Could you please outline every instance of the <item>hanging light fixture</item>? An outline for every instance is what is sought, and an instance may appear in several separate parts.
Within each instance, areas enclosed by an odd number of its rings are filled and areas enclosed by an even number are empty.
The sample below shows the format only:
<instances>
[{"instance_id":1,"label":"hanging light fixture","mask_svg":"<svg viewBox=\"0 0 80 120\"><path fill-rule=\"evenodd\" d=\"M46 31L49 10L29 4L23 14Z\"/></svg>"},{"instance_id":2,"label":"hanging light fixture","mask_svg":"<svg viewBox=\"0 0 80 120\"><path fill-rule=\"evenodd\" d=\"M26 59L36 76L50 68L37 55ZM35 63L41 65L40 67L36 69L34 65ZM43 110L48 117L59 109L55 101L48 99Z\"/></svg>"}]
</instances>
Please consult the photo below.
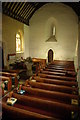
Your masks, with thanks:
<instances>
[{"instance_id":1,"label":"hanging light fixture","mask_svg":"<svg viewBox=\"0 0 80 120\"><path fill-rule=\"evenodd\" d=\"M45 41L48 42L57 42L55 35L56 33L55 26L51 28L51 36Z\"/></svg>"}]
</instances>

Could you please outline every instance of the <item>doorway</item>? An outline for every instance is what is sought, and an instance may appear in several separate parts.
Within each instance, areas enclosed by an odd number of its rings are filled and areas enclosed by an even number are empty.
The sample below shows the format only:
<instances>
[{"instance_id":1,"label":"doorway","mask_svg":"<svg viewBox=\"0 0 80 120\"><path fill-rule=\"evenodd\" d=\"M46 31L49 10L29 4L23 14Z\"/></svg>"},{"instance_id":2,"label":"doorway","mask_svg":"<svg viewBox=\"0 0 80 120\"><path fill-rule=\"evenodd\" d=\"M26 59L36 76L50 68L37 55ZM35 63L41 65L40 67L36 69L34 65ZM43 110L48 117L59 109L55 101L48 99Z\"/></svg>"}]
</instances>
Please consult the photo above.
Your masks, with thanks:
<instances>
[{"instance_id":1,"label":"doorway","mask_svg":"<svg viewBox=\"0 0 80 120\"><path fill-rule=\"evenodd\" d=\"M48 63L49 63L53 61L53 50L51 48L48 52Z\"/></svg>"},{"instance_id":2,"label":"doorway","mask_svg":"<svg viewBox=\"0 0 80 120\"><path fill-rule=\"evenodd\" d=\"M0 45L0 69L4 68L4 58L3 55L4 57L3 53L3 49Z\"/></svg>"}]
</instances>

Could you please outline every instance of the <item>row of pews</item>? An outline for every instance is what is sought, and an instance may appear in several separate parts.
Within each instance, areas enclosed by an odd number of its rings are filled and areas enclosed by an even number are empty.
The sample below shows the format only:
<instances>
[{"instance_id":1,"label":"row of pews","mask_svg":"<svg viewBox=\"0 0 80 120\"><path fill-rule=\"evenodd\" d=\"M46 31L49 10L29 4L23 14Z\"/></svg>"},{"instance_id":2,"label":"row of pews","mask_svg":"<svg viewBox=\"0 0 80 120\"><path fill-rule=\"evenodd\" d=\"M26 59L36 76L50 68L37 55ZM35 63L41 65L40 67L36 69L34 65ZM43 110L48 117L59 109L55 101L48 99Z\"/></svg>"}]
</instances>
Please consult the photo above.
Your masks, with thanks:
<instances>
[{"instance_id":1,"label":"row of pews","mask_svg":"<svg viewBox=\"0 0 80 120\"><path fill-rule=\"evenodd\" d=\"M41 119L50 120L75 120L79 119L79 110L80 112L79 103L79 95L78 90L79 92L78 86L75 69L74 68L74 63L71 61L56 61L58 60L54 61L50 64L42 68L38 71L36 75L34 75L29 79L25 81L25 84L19 85L19 89L18 87L14 88L14 90L3 98L2 100L3 118L6 119L10 119L8 118L15 119L21 119L19 120L26 119L31 119L37 120ZM6 100L11 98L15 98L17 100L14 105L11 106L7 104ZM24 94L20 94L21 89L22 90L24 91Z\"/></svg>"},{"instance_id":2,"label":"row of pews","mask_svg":"<svg viewBox=\"0 0 80 120\"><path fill-rule=\"evenodd\" d=\"M17 73L16 72L12 72L8 71L6 72L0 71L0 87L1 89L0 92L1 90L0 95L0 99L2 97L12 90L12 89L13 84L15 88L16 87L18 86L18 80Z\"/></svg>"}]
</instances>

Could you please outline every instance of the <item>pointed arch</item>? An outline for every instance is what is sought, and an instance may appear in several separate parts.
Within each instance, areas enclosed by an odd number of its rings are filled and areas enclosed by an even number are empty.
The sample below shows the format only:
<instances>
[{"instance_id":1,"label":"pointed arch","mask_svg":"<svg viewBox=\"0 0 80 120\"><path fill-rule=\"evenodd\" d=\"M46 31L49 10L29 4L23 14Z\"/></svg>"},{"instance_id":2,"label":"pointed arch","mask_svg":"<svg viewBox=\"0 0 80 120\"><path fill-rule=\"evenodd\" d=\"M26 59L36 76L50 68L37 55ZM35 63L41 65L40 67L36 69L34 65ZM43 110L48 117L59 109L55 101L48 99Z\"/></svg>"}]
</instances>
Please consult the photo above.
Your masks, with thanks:
<instances>
[{"instance_id":1,"label":"pointed arch","mask_svg":"<svg viewBox=\"0 0 80 120\"><path fill-rule=\"evenodd\" d=\"M51 63L53 60L53 50L51 49L49 49L48 54L48 63Z\"/></svg>"}]
</instances>

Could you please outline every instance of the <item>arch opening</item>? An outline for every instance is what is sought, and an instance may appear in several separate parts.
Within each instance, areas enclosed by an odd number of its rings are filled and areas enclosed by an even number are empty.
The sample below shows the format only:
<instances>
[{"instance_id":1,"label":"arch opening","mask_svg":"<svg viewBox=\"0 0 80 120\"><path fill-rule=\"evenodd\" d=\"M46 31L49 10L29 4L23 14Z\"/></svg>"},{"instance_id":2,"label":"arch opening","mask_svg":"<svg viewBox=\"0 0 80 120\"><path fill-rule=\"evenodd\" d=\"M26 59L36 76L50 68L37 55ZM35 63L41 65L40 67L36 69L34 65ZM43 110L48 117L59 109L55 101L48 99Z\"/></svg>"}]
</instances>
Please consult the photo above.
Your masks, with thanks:
<instances>
[{"instance_id":1,"label":"arch opening","mask_svg":"<svg viewBox=\"0 0 80 120\"><path fill-rule=\"evenodd\" d=\"M53 60L53 54L54 54L52 49L49 49L48 54L48 63L51 63Z\"/></svg>"}]
</instances>

